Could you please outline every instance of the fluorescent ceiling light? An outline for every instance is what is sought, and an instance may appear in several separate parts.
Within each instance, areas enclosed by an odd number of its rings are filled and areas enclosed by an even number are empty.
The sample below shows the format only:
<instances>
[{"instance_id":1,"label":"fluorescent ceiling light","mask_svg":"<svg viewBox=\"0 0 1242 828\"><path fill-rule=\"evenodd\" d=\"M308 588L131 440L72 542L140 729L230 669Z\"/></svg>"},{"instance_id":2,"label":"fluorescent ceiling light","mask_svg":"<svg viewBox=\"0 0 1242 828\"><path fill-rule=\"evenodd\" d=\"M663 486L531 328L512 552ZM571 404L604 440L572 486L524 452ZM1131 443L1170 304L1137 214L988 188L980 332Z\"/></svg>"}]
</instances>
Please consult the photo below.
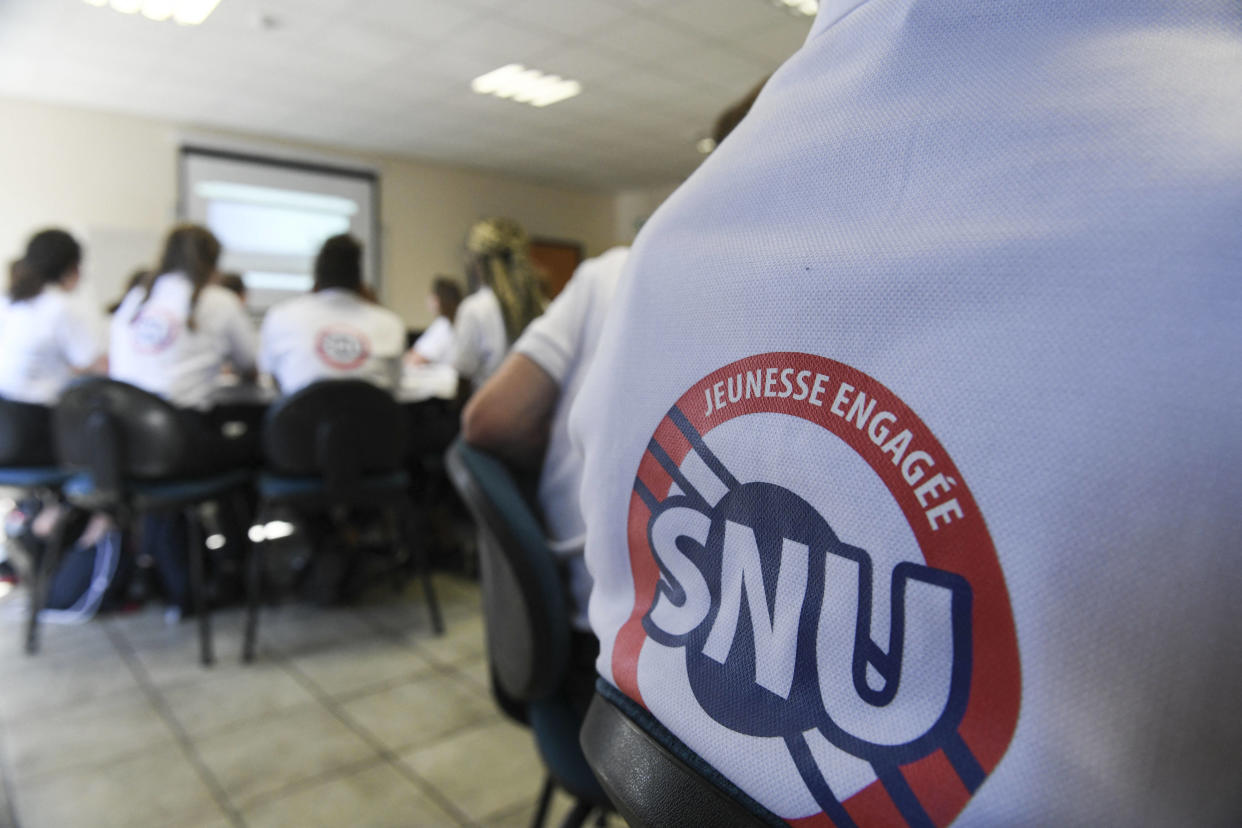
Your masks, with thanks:
<instances>
[{"instance_id":1,"label":"fluorescent ceiling light","mask_svg":"<svg viewBox=\"0 0 1242 828\"><path fill-rule=\"evenodd\" d=\"M214 10L221 0L176 0L176 7L173 15L176 22L183 25L200 25Z\"/></svg>"},{"instance_id":2,"label":"fluorescent ceiling light","mask_svg":"<svg viewBox=\"0 0 1242 828\"><path fill-rule=\"evenodd\" d=\"M796 14L813 17L817 14L819 5L818 0L772 0L773 4L785 9Z\"/></svg>"},{"instance_id":3,"label":"fluorescent ceiling light","mask_svg":"<svg viewBox=\"0 0 1242 828\"><path fill-rule=\"evenodd\" d=\"M578 95L581 91L581 84L574 80L564 79L556 75L546 75L534 69L529 69L517 63L507 65L476 78L471 82L471 87L476 93L493 95L503 99L508 99L538 107L543 107Z\"/></svg>"},{"instance_id":4,"label":"fluorescent ceiling light","mask_svg":"<svg viewBox=\"0 0 1242 828\"><path fill-rule=\"evenodd\" d=\"M150 20L159 21L167 20L173 13L175 4L174 0L145 0L142 4L141 13Z\"/></svg>"},{"instance_id":5,"label":"fluorescent ceiling light","mask_svg":"<svg viewBox=\"0 0 1242 828\"><path fill-rule=\"evenodd\" d=\"M165 21L171 18L181 25L199 25L215 10L221 0L83 0L89 5L96 7L110 6L113 10L125 14L140 14L154 21Z\"/></svg>"}]
</instances>

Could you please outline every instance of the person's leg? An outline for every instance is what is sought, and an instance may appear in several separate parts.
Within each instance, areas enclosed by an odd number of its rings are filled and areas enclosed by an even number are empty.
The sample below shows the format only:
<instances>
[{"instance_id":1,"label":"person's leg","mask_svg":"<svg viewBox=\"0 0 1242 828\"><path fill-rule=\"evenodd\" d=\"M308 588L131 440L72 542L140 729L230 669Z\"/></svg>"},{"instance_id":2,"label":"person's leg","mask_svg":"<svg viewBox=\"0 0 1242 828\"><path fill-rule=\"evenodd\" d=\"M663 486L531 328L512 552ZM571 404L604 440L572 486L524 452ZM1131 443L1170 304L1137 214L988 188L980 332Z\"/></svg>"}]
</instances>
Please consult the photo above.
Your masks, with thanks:
<instances>
[{"instance_id":1,"label":"person's leg","mask_svg":"<svg viewBox=\"0 0 1242 828\"><path fill-rule=\"evenodd\" d=\"M169 604L184 611L189 608L189 578L187 549L188 533L184 517L178 513L150 513L142 516L141 541L141 554L149 556L154 562Z\"/></svg>"}]
</instances>

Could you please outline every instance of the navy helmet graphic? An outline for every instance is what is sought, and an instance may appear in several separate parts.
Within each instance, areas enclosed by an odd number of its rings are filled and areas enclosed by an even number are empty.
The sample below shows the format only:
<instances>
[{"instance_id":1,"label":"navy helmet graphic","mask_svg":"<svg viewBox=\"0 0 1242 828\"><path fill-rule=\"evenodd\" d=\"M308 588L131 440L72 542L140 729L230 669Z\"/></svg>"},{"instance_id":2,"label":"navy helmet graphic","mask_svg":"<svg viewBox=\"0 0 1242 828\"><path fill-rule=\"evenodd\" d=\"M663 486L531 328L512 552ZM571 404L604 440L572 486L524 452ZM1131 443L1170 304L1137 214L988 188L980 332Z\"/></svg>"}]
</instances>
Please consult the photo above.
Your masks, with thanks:
<instances>
[{"instance_id":1,"label":"navy helmet graphic","mask_svg":"<svg viewBox=\"0 0 1242 828\"><path fill-rule=\"evenodd\" d=\"M802 814L780 814L798 826L947 825L959 813L1003 755L1016 726L1020 689L1016 636L1004 581L986 525L959 471L927 427L901 400L874 379L846 365L808 354L770 353L744 359L710 374L687 391L660 422L640 462L631 500L628 531L635 592L634 612L617 637L612 657L613 676L620 690L658 714L659 698L644 699L644 688L686 688L664 723L710 762L721 745L703 732L727 733L731 751L746 736L759 746L779 742L809 804ZM890 529L872 531L887 509ZM712 726L677 726L696 717Z\"/></svg>"}]
</instances>

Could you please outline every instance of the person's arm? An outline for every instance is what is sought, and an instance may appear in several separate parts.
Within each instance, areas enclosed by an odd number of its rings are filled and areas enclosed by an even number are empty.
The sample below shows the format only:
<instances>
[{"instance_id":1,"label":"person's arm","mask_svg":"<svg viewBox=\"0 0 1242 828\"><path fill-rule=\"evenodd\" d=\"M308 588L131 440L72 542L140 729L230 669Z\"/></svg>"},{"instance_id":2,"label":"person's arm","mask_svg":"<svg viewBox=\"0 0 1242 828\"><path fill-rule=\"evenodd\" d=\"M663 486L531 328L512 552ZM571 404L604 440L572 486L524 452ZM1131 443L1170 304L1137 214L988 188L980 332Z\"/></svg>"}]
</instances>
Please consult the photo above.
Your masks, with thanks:
<instances>
[{"instance_id":1,"label":"person's arm","mask_svg":"<svg viewBox=\"0 0 1242 828\"><path fill-rule=\"evenodd\" d=\"M560 392L559 384L534 361L521 353L511 353L497 370L469 400L462 414L462 436L467 443L491 452L520 467L529 468L537 467L542 461L550 426Z\"/></svg>"},{"instance_id":2,"label":"person's arm","mask_svg":"<svg viewBox=\"0 0 1242 828\"><path fill-rule=\"evenodd\" d=\"M106 374L108 370L107 341L103 319L94 309L72 301L66 305L65 317L58 322L55 334L71 368L76 375Z\"/></svg>"},{"instance_id":3,"label":"person's arm","mask_svg":"<svg viewBox=\"0 0 1242 828\"><path fill-rule=\"evenodd\" d=\"M230 294L230 302L225 330L228 343L228 356L240 379L252 383L257 378L257 367L258 337L251 322L240 301Z\"/></svg>"}]
</instances>

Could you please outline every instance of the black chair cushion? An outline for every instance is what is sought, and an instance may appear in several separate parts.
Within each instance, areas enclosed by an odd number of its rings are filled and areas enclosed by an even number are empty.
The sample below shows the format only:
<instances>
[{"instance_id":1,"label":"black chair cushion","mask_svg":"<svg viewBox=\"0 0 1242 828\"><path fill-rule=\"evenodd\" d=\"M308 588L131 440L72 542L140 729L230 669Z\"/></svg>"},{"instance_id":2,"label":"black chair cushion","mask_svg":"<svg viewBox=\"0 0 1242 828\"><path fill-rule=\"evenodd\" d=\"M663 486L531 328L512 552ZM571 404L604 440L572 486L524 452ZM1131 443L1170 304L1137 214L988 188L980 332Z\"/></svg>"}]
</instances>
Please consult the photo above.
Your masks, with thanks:
<instances>
[{"instance_id":1,"label":"black chair cushion","mask_svg":"<svg viewBox=\"0 0 1242 828\"><path fill-rule=\"evenodd\" d=\"M56 461L51 428L51 409L45 406L9 400L0 398L0 466L38 467L54 466Z\"/></svg>"}]
</instances>

